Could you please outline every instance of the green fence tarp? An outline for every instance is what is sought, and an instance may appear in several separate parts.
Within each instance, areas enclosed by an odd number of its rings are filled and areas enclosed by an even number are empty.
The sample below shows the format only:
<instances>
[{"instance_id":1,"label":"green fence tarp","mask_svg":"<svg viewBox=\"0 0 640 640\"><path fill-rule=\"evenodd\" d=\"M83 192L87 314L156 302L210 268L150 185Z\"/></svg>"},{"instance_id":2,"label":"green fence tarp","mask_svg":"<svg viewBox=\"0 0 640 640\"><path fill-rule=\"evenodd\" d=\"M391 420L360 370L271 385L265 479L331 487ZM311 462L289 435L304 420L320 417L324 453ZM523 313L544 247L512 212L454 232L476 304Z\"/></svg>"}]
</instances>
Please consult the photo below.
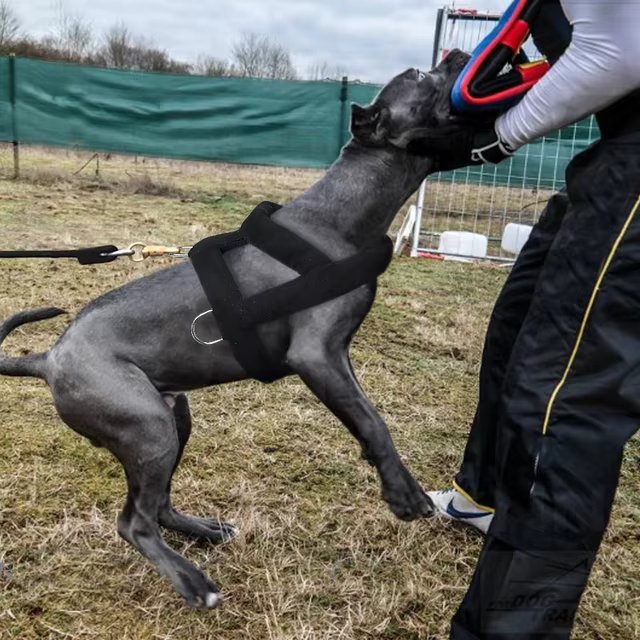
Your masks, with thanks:
<instances>
[{"instance_id":1,"label":"green fence tarp","mask_svg":"<svg viewBox=\"0 0 640 640\"><path fill-rule=\"evenodd\" d=\"M11 95L11 87L10 60L6 57L0 57L0 140L13 141L12 118Z\"/></svg>"},{"instance_id":2,"label":"green fence tarp","mask_svg":"<svg viewBox=\"0 0 640 640\"><path fill-rule=\"evenodd\" d=\"M230 162L300 166L326 166L335 159L344 140L339 82L300 82L254 79L217 78L122 71L18 58L16 62L18 138L25 143L49 144L76 148ZM366 94L373 97L378 87L370 87Z\"/></svg>"},{"instance_id":3,"label":"green fence tarp","mask_svg":"<svg viewBox=\"0 0 640 640\"><path fill-rule=\"evenodd\" d=\"M13 121L20 142L98 151L105 151L200 160L306 167L326 167L335 160L341 147L348 139L349 103L369 104L379 90L379 86L358 83L316 82L207 77L123 71L15 57L15 112L10 102L10 61L0 56L0 139L13 140ZM588 122L566 129L542 143L532 143L511 162L492 168L470 169L466 181L481 184L554 185L561 184L567 160L587 145L594 133Z\"/></svg>"}]
</instances>

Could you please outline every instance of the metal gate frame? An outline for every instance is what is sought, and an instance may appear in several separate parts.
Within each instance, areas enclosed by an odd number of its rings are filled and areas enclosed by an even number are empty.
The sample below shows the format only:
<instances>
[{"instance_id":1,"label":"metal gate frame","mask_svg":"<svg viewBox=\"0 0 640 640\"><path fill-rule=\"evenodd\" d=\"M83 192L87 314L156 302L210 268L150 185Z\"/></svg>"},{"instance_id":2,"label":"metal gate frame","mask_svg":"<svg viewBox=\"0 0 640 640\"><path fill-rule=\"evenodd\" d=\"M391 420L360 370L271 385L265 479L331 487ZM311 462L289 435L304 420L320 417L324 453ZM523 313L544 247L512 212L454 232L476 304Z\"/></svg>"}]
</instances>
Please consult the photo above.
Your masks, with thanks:
<instances>
[{"instance_id":1,"label":"metal gate frame","mask_svg":"<svg viewBox=\"0 0 640 640\"><path fill-rule=\"evenodd\" d=\"M458 9L443 7L438 10L434 36L434 42L432 56L432 67L436 66L440 60L444 58L448 52L444 46L450 32L455 29L459 21L469 21L498 22L502 15L470 9ZM420 247L420 238L422 227L422 221L427 182L426 178L421 184L417 193L415 205L410 206L396 238L395 249L396 253L400 253L404 248L406 241L411 240L410 257L418 257L421 252L438 255L452 255L436 249L428 249ZM488 260L510 263L514 262L514 258L508 258L487 256ZM458 257L472 259L471 257L455 255ZM470 50L476 43L470 42Z\"/></svg>"}]
</instances>

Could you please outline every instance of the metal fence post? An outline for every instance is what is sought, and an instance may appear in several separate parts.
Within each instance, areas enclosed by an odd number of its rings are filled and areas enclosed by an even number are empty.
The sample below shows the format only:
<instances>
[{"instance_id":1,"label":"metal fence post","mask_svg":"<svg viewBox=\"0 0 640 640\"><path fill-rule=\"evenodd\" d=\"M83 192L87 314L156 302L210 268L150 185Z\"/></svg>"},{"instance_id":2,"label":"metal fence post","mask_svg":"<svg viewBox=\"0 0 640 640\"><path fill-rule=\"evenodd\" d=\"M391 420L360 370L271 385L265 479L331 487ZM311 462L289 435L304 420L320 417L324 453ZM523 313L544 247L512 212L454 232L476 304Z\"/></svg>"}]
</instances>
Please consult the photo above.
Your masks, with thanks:
<instances>
[{"instance_id":1,"label":"metal fence post","mask_svg":"<svg viewBox=\"0 0 640 640\"><path fill-rule=\"evenodd\" d=\"M16 108L16 79L15 64L16 58L15 54L10 54L9 59L9 96L11 107L12 144L13 146L14 172L13 178L18 179L20 175L20 169L19 146L17 131Z\"/></svg>"},{"instance_id":2,"label":"metal fence post","mask_svg":"<svg viewBox=\"0 0 640 640\"><path fill-rule=\"evenodd\" d=\"M348 139L348 135L349 129L346 122L347 121L348 93L348 77L344 75L341 82L340 97L340 111L339 134L339 139L338 155Z\"/></svg>"},{"instance_id":3,"label":"metal fence post","mask_svg":"<svg viewBox=\"0 0 640 640\"><path fill-rule=\"evenodd\" d=\"M438 60L441 42L442 32L444 17L444 8L438 9L435 31L433 51L432 56L432 67L434 67L438 64Z\"/></svg>"}]
</instances>

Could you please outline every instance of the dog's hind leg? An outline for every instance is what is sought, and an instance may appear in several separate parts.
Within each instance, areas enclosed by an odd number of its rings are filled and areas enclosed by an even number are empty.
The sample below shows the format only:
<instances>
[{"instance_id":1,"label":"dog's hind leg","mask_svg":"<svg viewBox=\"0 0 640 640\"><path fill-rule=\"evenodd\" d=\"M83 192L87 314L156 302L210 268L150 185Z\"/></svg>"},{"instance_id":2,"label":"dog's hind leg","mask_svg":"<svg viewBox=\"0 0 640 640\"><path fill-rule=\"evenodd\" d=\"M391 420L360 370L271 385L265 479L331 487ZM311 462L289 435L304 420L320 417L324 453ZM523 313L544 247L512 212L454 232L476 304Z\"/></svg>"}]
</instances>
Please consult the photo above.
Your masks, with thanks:
<instances>
[{"instance_id":1,"label":"dog's hind leg","mask_svg":"<svg viewBox=\"0 0 640 640\"><path fill-rule=\"evenodd\" d=\"M183 514L175 510L171 502L171 477L159 513L159 522L161 526L187 535L192 538L207 540L214 542L223 542L232 539L237 533L236 527L231 524L212 519L200 518ZM179 464L191 433L192 423L188 400L185 394L180 394L176 396L164 397L173 411L179 447L177 457L172 472L172 477Z\"/></svg>"},{"instance_id":2,"label":"dog's hind leg","mask_svg":"<svg viewBox=\"0 0 640 640\"><path fill-rule=\"evenodd\" d=\"M168 578L190 605L199 608L214 608L221 600L218 587L199 569L166 544L160 535L159 515L181 448L173 412L141 371L117 365L111 370L102 359L100 368L85 360L65 369L65 376L55 380L52 388L61 417L75 430L108 449L124 467L128 488L127 500L117 522L118 533L148 559L164 577Z\"/></svg>"},{"instance_id":3,"label":"dog's hind leg","mask_svg":"<svg viewBox=\"0 0 640 640\"><path fill-rule=\"evenodd\" d=\"M287 355L288 362L309 388L349 430L360 443L364 456L378 471L382 487L382 496L396 516L406 521L421 516L431 516L433 512L433 503L400 460L386 425L361 388L352 369L347 349L337 341L331 345L317 339L313 341L312 334L306 333L304 338L293 342Z\"/></svg>"}]
</instances>

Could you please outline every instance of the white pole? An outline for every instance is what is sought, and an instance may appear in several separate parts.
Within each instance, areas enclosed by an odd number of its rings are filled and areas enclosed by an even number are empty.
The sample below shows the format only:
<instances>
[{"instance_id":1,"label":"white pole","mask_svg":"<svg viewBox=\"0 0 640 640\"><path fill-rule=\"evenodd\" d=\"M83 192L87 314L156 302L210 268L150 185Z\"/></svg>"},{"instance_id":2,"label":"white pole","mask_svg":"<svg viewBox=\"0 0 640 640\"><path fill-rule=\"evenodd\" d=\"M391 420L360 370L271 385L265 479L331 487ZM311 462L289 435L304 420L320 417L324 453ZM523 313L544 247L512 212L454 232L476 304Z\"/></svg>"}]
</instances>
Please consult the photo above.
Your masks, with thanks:
<instances>
[{"instance_id":1,"label":"white pole","mask_svg":"<svg viewBox=\"0 0 640 640\"><path fill-rule=\"evenodd\" d=\"M417 257L419 247L420 235L422 216L426 186L426 179L421 184L417 195L416 204L416 208L412 241L411 254L410 252L411 257Z\"/></svg>"}]
</instances>

